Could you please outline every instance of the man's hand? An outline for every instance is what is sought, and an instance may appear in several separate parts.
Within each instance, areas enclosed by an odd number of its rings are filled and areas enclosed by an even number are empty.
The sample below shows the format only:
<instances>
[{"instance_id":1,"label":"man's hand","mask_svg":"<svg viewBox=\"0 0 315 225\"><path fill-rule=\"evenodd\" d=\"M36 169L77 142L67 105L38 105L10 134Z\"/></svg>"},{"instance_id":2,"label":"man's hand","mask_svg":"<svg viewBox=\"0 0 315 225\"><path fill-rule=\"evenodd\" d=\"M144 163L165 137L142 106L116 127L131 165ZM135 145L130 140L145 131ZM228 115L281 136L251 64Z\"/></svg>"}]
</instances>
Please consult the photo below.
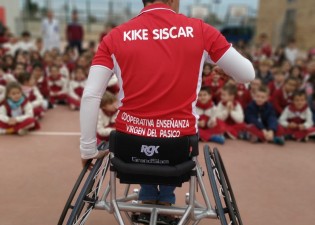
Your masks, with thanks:
<instances>
[{"instance_id":1,"label":"man's hand","mask_svg":"<svg viewBox=\"0 0 315 225\"><path fill-rule=\"evenodd\" d=\"M94 157L91 159L99 159L104 157L108 155L109 154L109 150L107 149L108 150L104 150L98 151L98 154ZM86 164L90 159L81 159L82 164L83 168L84 168ZM93 167L93 164L91 164L89 168L90 169L94 168Z\"/></svg>"}]
</instances>

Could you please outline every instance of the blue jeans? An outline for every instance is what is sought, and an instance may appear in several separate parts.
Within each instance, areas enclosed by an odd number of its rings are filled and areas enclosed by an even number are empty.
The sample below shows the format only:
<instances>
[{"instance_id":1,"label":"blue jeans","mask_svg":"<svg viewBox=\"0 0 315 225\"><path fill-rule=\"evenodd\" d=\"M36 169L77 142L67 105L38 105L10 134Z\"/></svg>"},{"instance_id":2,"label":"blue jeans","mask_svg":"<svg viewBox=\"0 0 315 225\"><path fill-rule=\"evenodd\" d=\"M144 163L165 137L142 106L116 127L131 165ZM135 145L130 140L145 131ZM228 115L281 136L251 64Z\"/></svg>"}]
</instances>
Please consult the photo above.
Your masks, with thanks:
<instances>
[{"instance_id":1,"label":"blue jeans","mask_svg":"<svg viewBox=\"0 0 315 225\"><path fill-rule=\"evenodd\" d=\"M172 186L167 186L159 185L159 189L158 190L158 185L141 185L141 189L139 195L139 200L144 201L156 201L168 203L175 204L175 196L174 192L176 187Z\"/></svg>"}]
</instances>

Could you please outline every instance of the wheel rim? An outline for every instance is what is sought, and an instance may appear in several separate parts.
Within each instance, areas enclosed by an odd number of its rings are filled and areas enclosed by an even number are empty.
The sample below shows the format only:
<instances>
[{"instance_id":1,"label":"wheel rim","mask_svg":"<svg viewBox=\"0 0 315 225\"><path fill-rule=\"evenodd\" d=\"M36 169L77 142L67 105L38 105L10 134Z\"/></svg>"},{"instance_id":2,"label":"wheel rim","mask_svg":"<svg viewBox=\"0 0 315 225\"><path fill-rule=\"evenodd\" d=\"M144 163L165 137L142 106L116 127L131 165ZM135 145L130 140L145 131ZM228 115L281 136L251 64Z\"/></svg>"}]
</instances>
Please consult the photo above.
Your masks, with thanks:
<instances>
[{"instance_id":1,"label":"wheel rim","mask_svg":"<svg viewBox=\"0 0 315 225\"><path fill-rule=\"evenodd\" d=\"M221 186L223 193L223 198L227 207L227 210L229 215L230 221L231 221L233 225L243 225L237 205L235 197L233 192L232 187L230 182L223 162L220 154L218 150L214 148L213 156L217 167L217 171L215 175L216 175L219 182Z\"/></svg>"},{"instance_id":2,"label":"wheel rim","mask_svg":"<svg viewBox=\"0 0 315 225\"><path fill-rule=\"evenodd\" d=\"M100 196L100 192L101 192L104 179L109 166L109 155L103 159L98 159L95 163L86 181L78 198L74 208L69 218L67 225L83 225L86 221L94 208L94 207Z\"/></svg>"},{"instance_id":3,"label":"wheel rim","mask_svg":"<svg viewBox=\"0 0 315 225\"><path fill-rule=\"evenodd\" d=\"M214 172L215 166L212 158L211 157L211 151L209 147L209 146L206 145L204 148L204 156L206 164L208 175L212 191L216 205L216 207L217 215L220 220L222 225L228 225L228 224L225 217L225 212L224 212L220 197L219 191L217 185L217 181L216 183Z\"/></svg>"}]
</instances>

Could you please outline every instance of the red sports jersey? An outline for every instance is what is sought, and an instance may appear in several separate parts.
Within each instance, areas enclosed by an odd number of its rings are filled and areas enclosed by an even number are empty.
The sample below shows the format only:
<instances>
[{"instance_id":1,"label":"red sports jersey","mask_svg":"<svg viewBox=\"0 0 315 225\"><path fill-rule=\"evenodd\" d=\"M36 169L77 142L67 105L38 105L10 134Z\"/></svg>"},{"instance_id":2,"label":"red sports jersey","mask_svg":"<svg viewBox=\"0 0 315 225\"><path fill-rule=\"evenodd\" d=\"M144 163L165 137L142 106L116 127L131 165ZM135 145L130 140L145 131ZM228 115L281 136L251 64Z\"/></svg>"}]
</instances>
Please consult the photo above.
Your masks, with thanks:
<instances>
[{"instance_id":1,"label":"red sports jersey","mask_svg":"<svg viewBox=\"0 0 315 225\"><path fill-rule=\"evenodd\" d=\"M104 66L110 69L117 75L120 84L119 101L120 99L119 112L116 121L116 129L122 132L143 136L154 137L174 137L197 134L197 126L198 116L196 112L196 102L202 79L201 76L204 62L207 58L216 63L231 46L217 30L200 20L187 17L176 13L166 5L161 3L149 5L143 9L139 15L130 21L112 30L102 41L92 63L92 66Z\"/></svg>"}]
</instances>

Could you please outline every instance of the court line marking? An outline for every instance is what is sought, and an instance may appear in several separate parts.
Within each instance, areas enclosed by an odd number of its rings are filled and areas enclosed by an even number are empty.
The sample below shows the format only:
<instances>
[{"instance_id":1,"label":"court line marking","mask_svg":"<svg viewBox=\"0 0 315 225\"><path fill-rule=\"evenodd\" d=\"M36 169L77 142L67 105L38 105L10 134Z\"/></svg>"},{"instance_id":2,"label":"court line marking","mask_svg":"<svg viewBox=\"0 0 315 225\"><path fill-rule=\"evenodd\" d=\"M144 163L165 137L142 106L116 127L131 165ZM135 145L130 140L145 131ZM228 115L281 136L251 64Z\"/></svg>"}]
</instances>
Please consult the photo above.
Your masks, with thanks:
<instances>
[{"instance_id":1,"label":"court line marking","mask_svg":"<svg viewBox=\"0 0 315 225\"><path fill-rule=\"evenodd\" d=\"M29 133L32 135L45 136L79 136L82 134L79 132L43 132L37 131L39 132L33 132Z\"/></svg>"}]
</instances>

